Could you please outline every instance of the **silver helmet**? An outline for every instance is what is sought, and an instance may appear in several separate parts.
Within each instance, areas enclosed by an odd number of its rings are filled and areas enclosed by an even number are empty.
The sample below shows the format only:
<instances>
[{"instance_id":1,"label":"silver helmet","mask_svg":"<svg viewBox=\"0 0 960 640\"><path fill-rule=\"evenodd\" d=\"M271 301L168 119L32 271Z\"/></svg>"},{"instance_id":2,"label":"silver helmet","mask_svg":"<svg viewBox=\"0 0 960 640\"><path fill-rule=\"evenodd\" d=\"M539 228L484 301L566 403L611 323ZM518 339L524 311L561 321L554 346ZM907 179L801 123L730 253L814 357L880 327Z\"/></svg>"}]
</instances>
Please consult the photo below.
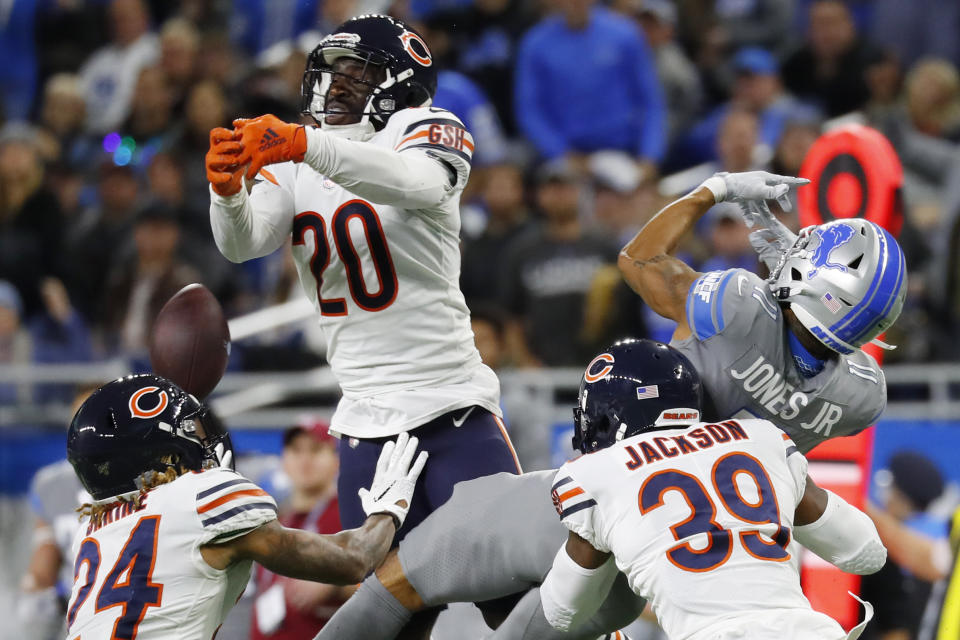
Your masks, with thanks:
<instances>
[{"instance_id":1,"label":"silver helmet","mask_svg":"<svg viewBox=\"0 0 960 640\"><path fill-rule=\"evenodd\" d=\"M796 317L819 341L836 352L848 354L871 340L885 348L892 348L875 339L893 324L903 308L906 289L906 268L904 255L896 241L889 233L874 223L858 218L834 221L802 230L796 242L784 255L771 274L770 286L778 300L788 301Z\"/></svg>"}]
</instances>

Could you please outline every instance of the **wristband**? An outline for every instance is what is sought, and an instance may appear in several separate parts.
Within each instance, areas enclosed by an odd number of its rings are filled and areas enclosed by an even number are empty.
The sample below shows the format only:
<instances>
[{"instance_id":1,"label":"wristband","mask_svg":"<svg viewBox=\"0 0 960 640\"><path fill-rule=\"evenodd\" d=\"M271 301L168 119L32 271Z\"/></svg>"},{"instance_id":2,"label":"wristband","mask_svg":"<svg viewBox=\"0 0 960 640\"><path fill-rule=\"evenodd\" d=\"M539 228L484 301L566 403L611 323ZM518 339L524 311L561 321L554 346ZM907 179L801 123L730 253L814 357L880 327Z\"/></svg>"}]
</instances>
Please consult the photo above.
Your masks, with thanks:
<instances>
[{"instance_id":1,"label":"wristband","mask_svg":"<svg viewBox=\"0 0 960 640\"><path fill-rule=\"evenodd\" d=\"M713 195L716 203L724 202L727 192L726 184L725 180L721 177L714 175L703 182L700 186L708 189Z\"/></svg>"}]
</instances>

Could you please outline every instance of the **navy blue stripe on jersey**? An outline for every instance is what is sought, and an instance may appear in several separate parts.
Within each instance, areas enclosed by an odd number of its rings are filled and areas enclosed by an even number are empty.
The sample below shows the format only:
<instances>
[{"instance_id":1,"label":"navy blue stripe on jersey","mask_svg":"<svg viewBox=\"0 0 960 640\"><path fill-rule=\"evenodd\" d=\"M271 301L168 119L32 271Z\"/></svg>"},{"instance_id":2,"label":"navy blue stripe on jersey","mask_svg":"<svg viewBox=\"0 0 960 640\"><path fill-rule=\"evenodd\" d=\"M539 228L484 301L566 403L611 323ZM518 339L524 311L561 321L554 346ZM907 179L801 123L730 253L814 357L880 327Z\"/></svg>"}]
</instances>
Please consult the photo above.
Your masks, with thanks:
<instances>
[{"instance_id":1,"label":"navy blue stripe on jersey","mask_svg":"<svg viewBox=\"0 0 960 640\"><path fill-rule=\"evenodd\" d=\"M786 457L788 457L793 454L799 452L798 448L795 446L790 446L786 448Z\"/></svg>"},{"instance_id":2,"label":"navy blue stripe on jersey","mask_svg":"<svg viewBox=\"0 0 960 640\"><path fill-rule=\"evenodd\" d=\"M403 133L402 137L423 126L432 124L449 125L463 129L464 127L463 123L457 120L449 118L435 118L431 119L427 119L418 121L408 126Z\"/></svg>"},{"instance_id":3,"label":"navy blue stripe on jersey","mask_svg":"<svg viewBox=\"0 0 960 640\"><path fill-rule=\"evenodd\" d=\"M561 519L583 510L594 506L598 503L593 499L588 499L561 511L560 516Z\"/></svg>"},{"instance_id":4,"label":"navy blue stripe on jersey","mask_svg":"<svg viewBox=\"0 0 960 640\"><path fill-rule=\"evenodd\" d=\"M736 272L732 270L724 274L716 286L711 288L712 281L717 281L719 272L711 272L704 274L695 282L687 298L687 316L688 324L699 340L705 340L722 331L725 325L722 313L722 302L726 286Z\"/></svg>"},{"instance_id":5,"label":"navy blue stripe on jersey","mask_svg":"<svg viewBox=\"0 0 960 640\"><path fill-rule=\"evenodd\" d=\"M250 482L243 478L239 478L222 483L198 493L196 497L199 500L222 490L226 488L240 484L250 484Z\"/></svg>"},{"instance_id":6,"label":"navy blue stripe on jersey","mask_svg":"<svg viewBox=\"0 0 960 640\"><path fill-rule=\"evenodd\" d=\"M571 482L572 482L572 477L567 477L563 478L558 481L552 486L551 490L556 490L560 487Z\"/></svg>"},{"instance_id":7,"label":"navy blue stripe on jersey","mask_svg":"<svg viewBox=\"0 0 960 640\"><path fill-rule=\"evenodd\" d=\"M406 151L407 149L420 148L428 149L442 152L452 154L463 159L470 164L472 158L464 152L440 144L422 143L404 146L400 151Z\"/></svg>"},{"instance_id":8,"label":"navy blue stripe on jersey","mask_svg":"<svg viewBox=\"0 0 960 640\"><path fill-rule=\"evenodd\" d=\"M242 512L255 509L267 509L277 513L277 508L273 503L267 502L256 502L254 503L248 503L231 509L214 516L202 520L201 523L204 527L224 521Z\"/></svg>"}]
</instances>

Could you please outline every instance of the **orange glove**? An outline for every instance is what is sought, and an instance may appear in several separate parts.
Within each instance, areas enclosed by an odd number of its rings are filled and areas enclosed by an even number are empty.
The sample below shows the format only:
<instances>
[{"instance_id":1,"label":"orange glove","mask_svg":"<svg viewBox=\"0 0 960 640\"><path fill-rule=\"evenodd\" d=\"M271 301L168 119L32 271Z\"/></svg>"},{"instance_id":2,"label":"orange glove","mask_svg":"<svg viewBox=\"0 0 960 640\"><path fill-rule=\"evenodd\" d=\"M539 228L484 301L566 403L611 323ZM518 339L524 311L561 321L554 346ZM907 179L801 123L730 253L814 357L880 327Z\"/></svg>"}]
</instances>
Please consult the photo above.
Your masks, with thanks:
<instances>
[{"instance_id":1,"label":"orange glove","mask_svg":"<svg viewBox=\"0 0 960 640\"><path fill-rule=\"evenodd\" d=\"M286 161L302 162L307 148L307 140L304 126L284 122L272 115L268 114L252 119L238 119L233 122L236 131L240 132L244 151L241 157L243 162L251 162L246 174L247 180L252 180L263 166Z\"/></svg>"},{"instance_id":2,"label":"orange glove","mask_svg":"<svg viewBox=\"0 0 960 640\"><path fill-rule=\"evenodd\" d=\"M243 151L239 133L222 127L218 127L211 130L210 135L210 148L205 157L207 178L215 192L222 196L229 196L237 193L242 188L243 166L241 155Z\"/></svg>"}]
</instances>

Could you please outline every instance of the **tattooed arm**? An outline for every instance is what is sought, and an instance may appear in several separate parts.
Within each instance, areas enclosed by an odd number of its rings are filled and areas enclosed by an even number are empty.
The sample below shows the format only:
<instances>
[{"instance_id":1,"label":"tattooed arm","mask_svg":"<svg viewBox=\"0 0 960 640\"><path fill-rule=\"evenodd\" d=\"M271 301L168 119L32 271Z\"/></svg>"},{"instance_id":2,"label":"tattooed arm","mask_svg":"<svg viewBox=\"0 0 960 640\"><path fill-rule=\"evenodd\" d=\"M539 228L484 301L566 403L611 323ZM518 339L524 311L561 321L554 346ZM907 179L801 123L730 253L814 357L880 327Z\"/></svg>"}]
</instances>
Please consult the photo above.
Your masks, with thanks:
<instances>
[{"instance_id":1,"label":"tattooed arm","mask_svg":"<svg viewBox=\"0 0 960 640\"><path fill-rule=\"evenodd\" d=\"M275 520L242 536L221 544L206 545L200 548L204 560L215 568L222 569L240 560L254 560L276 574L290 577L340 585L356 584L381 562L389 549L396 530L393 518L388 514L374 514L366 519L361 527L331 535L321 535L301 530L285 528Z\"/></svg>"},{"instance_id":2,"label":"tattooed arm","mask_svg":"<svg viewBox=\"0 0 960 640\"><path fill-rule=\"evenodd\" d=\"M685 307L688 291L700 274L680 260L670 255L680 240L706 211L716 203L713 193L705 187L701 187L686 196L675 201L656 214L622 250L619 256L618 265L626 282L655 312L679 323L673 339L683 339L691 334L686 320Z\"/></svg>"}]
</instances>

